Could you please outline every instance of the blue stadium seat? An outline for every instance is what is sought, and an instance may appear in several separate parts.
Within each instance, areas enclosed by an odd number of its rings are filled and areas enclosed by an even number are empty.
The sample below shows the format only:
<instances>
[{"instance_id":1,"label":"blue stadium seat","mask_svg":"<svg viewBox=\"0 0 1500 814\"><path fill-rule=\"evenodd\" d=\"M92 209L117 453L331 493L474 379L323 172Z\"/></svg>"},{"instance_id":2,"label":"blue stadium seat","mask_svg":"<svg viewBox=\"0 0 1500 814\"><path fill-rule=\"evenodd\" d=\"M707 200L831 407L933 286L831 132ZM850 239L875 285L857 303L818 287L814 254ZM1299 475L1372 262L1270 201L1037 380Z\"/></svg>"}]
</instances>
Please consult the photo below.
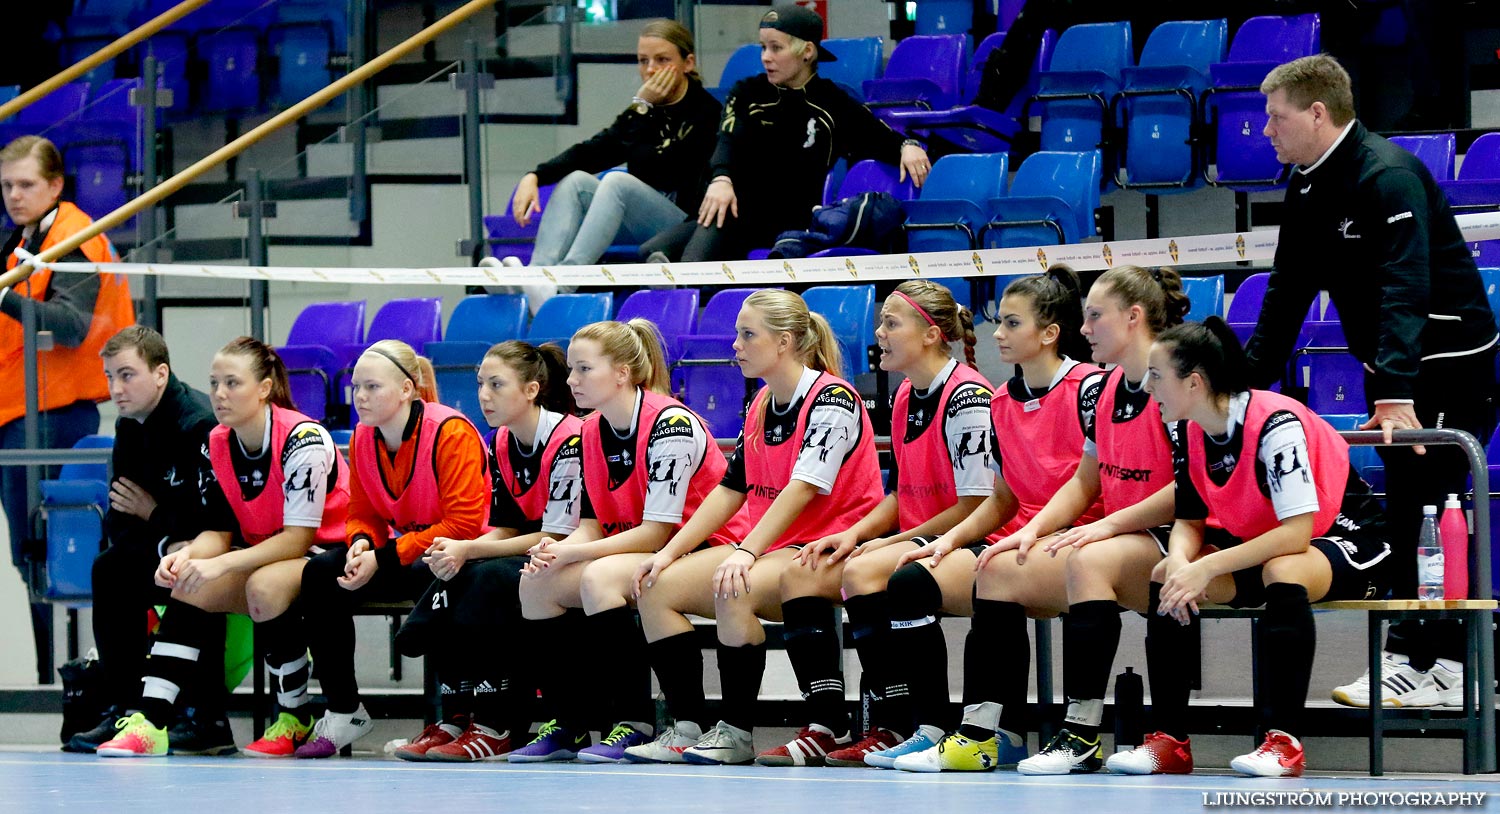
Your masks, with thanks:
<instances>
[{"instance_id":1,"label":"blue stadium seat","mask_svg":"<svg viewBox=\"0 0 1500 814\"><path fill-rule=\"evenodd\" d=\"M423 348L427 342L439 341L443 338L441 322L442 301L440 297L393 299L382 305L371 320L362 343L347 346L348 358L351 362L371 344L384 339L394 339L402 341L414 348Z\"/></svg>"},{"instance_id":2,"label":"blue stadium seat","mask_svg":"<svg viewBox=\"0 0 1500 814\"><path fill-rule=\"evenodd\" d=\"M141 86L141 79L134 78L111 80L96 88L90 97L82 121L70 127L65 142L69 144L111 143L120 145L129 158L128 165L133 173L140 170L143 160L140 109L132 104L132 96ZM162 123L158 111L158 127Z\"/></svg>"},{"instance_id":3,"label":"blue stadium seat","mask_svg":"<svg viewBox=\"0 0 1500 814\"><path fill-rule=\"evenodd\" d=\"M421 351L433 364L441 402L463 412L477 427L484 428L486 424L477 399L474 372L489 348L497 343L522 336L529 313L528 298L523 294L480 294L466 297L458 303L449 319L443 341L428 342Z\"/></svg>"},{"instance_id":4,"label":"blue stadium seat","mask_svg":"<svg viewBox=\"0 0 1500 814\"><path fill-rule=\"evenodd\" d=\"M1252 191L1276 188L1284 183L1283 168L1263 131L1267 121L1264 96L1259 92L1259 85L1272 68L1288 61L1317 53L1320 48L1320 18L1316 13L1289 17L1265 16L1248 19L1236 33L1226 61L1209 67L1212 86L1203 96L1206 130L1213 134L1204 171L1208 184L1228 186L1239 191Z\"/></svg>"},{"instance_id":5,"label":"blue stadium seat","mask_svg":"<svg viewBox=\"0 0 1500 814\"><path fill-rule=\"evenodd\" d=\"M1123 69L1134 63L1131 26L1128 22L1075 25L1064 31L1058 41L1048 69L1039 75L1037 92L1023 108L1023 116L1041 116L1041 149L1051 151L1085 151L1103 147L1103 131L1109 101L1120 89Z\"/></svg>"},{"instance_id":6,"label":"blue stadium seat","mask_svg":"<svg viewBox=\"0 0 1500 814\"><path fill-rule=\"evenodd\" d=\"M1200 156L1196 134L1200 124L1199 97L1209 87L1209 66L1225 60L1228 24L1225 19L1198 21L1177 21L1160 24L1149 36L1137 66L1123 68L1123 88L1112 102L1112 114L1125 139L1119 150L1119 163L1114 181L1123 188L1143 188L1157 194L1186 191L1201 185Z\"/></svg>"},{"instance_id":7,"label":"blue stadium seat","mask_svg":"<svg viewBox=\"0 0 1500 814\"><path fill-rule=\"evenodd\" d=\"M47 571L43 595L51 601L81 601L91 597L91 573L93 561L101 549L104 540L103 517L109 505L108 466L101 464L70 464L62 466L56 480L45 480L40 483L42 498L41 510L46 530ZM90 435L82 438L74 445L74 449L113 448L113 437Z\"/></svg>"},{"instance_id":8,"label":"blue stadium seat","mask_svg":"<svg viewBox=\"0 0 1500 814\"><path fill-rule=\"evenodd\" d=\"M850 379L869 370L868 348L874 341L875 312L874 287L870 285L848 286L816 286L808 288L802 295L809 310L822 314L839 340L844 359L844 370L838 374Z\"/></svg>"},{"instance_id":9,"label":"blue stadium seat","mask_svg":"<svg viewBox=\"0 0 1500 814\"><path fill-rule=\"evenodd\" d=\"M67 145L63 153L65 172L76 180L72 200L84 211L97 219L124 205L131 196L128 181L130 158L125 145L117 143L75 143ZM133 225L133 218L124 225L125 229Z\"/></svg>"},{"instance_id":10,"label":"blue stadium seat","mask_svg":"<svg viewBox=\"0 0 1500 814\"><path fill-rule=\"evenodd\" d=\"M864 101L863 82L880 78L884 55L882 37L861 37L857 38L839 38L823 40L822 45L837 57L836 61L818 65L818 72L820 76L833 82L858 101Z\"/></svg>"},{"instance_id":11,"label":"blue stadium seat","mask_svg":"<svg viewBox=\"0 0 1500 814\"><path fill-rule=\"evenodd\" d=\"M20 93L20 87L16 85L9 85L5 86L0 86L0 105L8 102L18 97Z\"/></svg>"},{"instance_id":12,"label":"blue stadium seat","mask_svg":"<svg viewBox=\"0 0 1500 814\"><path fill-rule=\"evenodd\" d=\"M555 185L551 184L539 187L539 211L533 214L527 227L517 224L511 214L515 192L514 187L502 214L485 216L484 221L492 256L502 259L507 256L515 256L524 264L530 263L541 218Z\"/></svg>"},{"instance_id":13,"label":"blue stadium seat","mask_svg":"<svg viewBox=\"0 0 1500 814\"><path fill-rule=\"evenodd\" d=\"M1464 154L1464 159L1457 172L1457 181L1438 181L1455 212L1476 211L1493 211L1500 207L1500 133L1486 133L1475 140ZM1478 265L1485 267L1500 267L1500 240L1469 242L1470 249Z\"/></svg>"},{"instance_id":14,"label":"blue stadium seat","mask_svg":"<svg viewBox=\"0 0 1500 814\"><path fill-rule=\"evenodd\" d=\"M1248 340L1258 319L1268 286L1270 272L1259 272L1248 276L1234 291L1225 312L1225 320L1236 333L1242 343ZM1320 320L1320 303L1316 297L1309 307L1304 322Z\"/></svg>"},{"instance_id":15,"label":"blue stadium seat","mask_svg":"<svg viewBox=\"0 0 1500 814\"><path fill-rule=\"evenodd\" d=\"M1392 143L1402 147L1417 156L1430 171L1436 181L1455 180L1456 148L1456 138L1454 133L1437 133L1433 134L1401 135L1389 137Z\"/></svg>"},{"instance_id":16,"label":"blue stadium seat","mask_svg":"<svg viewBox=\"0 0 1500 814\"><path fill-rule=\"evenodd\" d=\"M729 93L738 81L764 72L760 59L760 44L750 43L740 47L732 53L721 74L718 86L709 89L710 93L722 103L727 100Z\"/></svg>"},{"instance_id":17,"label":"blue stadium seat","mask_svg":"<svg viewBox=\"0 0 1500 814\"><path fill-rule=\"evenodd\" d=\"M167 117L176 120L191 118L193 114L189 76L192 72L192 37L194 32L213 22L215 13L206 8L199 8L153 35L134 49L133 61L139 65L148 53L157 59L161 87L172 92L173 104L167 110ZM130 14L130 26L136 27L171 9L177 4L177 0L145 0Z\"/></svg>"},{"instance_id":18,"label":"blue stadium seat","mask_svg":"<svg viewBox=\"0 0 1500 814\"><path fill-rule=\"evenodd\" d=\"M893 111L885 118L892 126L910 136L930 140L938 137L962 151L977 152L1007 152L1018 131L1024 129L1019 117L1027 99L1036 93L1039 73L1048 69L1057 37L1056 32L1047 29L1043 35L1029 78L1005 111L997 111L974 104L982 79L984 65L992 51L1001 44L1006 33L998 32L985 38L975 52L966 78L964 94L965 104L951 109L930 111L914 110Z\"/></svg>"},{"instance_id":19,"label":"blue stadium seat","mask_svg":"<svg viewBox=\"0 0 1500 814\"><path fill-rule=\"evenodd\" d=\"M955 154L942 157L934 165L917 199L905 202L907 239L909 250L915 252L966 250L977 248L977 232L986 220L984 207L989 200L1004 196L1008 169L1008 155L1004 153L987 154Z\"/></svg>"},{"instance_id":20,"label":"blue stadium seat","mask_svg":"<svg viewBox=\"0 0 1500 814\"><path fill-rule=\"evenodd\" d=\"M844 176L839 186L834 202L866 192L887 192L899 200L911 200L917 196L917 190L910 178L904 181L899 180L900 171L897 166L869 159L856 162Z\"/></svg>"},{"instance_id":21,"label":"blue stadium seat","mask_svg":"<svg viewBox=\"0 0 1500 814\"><path fill-rule=\"evenodd\" d=\"M202 92L198 99L198 109L207 112L247 113L259 110L262 103L260 65L260 32L253 28L236 26L215 31L202 33L194 40L194 50L207 65L207 73Z\"/></svg>"},{"instance_id":22,"label":"blue stadium seat","mask_svg":"<svg viewBox=\"0 0 1500 814\"><path fill-rule=\"evenodd\" d=\"M1306 365L1303 369L1302 385L1308 389L1308 407L1316 413L1347 413L1352 408L1360 408L1365 405L1364 384L1365 371L1362 364L1350 354L1343 352L1305 353Z\"/></svg>"},{"instance_id":23,"label":"blue stadium seat","mask_svg":"<svg viewBox=\"0 0 1500 814\"><path fill-rule=\"evenodd\" d=\"M394 339L402 341L420 352L429 343L442 340L441 320L442 302L440 297L389 300L383 304L372 318L362 341L334 349L340 354L341 368L334 388L342 405L351 406L349 386L353 366L358 358L371 344L384 339Z\"/></svg>"},{"instance_id":24,"label":"blue stadium seat","mask_svg":"<svg viewBox=\"0 0 1500 814\"><path fill-rule=\"evenodd\" d=\"M306 306L295 320L289 332L287 344L277 349L287 367L293 400L300 411L318 420L326 420L332 385L344 363L341 356L342 348L363 343L366 301L357 301L314 303Z\"/></svg>"},{"instance_id":25,"label":"blue stadium seat","mask_svg":"<svg viewBox=\"0 0 1500 814\"><path fill-rule=\"evenodd\" d=\"M987 248L1073 243L1094 234L1094 214L1098 206L1104 159L1098 149L1085 152L1037 152L1025 159L1013 179L1009 195L992 199L986 205L987 222L979 234L981 245Z\"/></svg>"},{"instance_id":26,"label":"blue stadium seat","mask_svg":"<svg viewBox=\"0 0 1500 814\"><path fill-rule=\"evenodd\" d=\"M1500 318L1500 268L1490 267L1480 267L1479 271L1489 303L1493 312Z\"/></svg>"},{"instance_id":27,"label":"blue stadium seat","mask_svg":"<svg viewBox=\"0 0 1500 814\"><path fill-rule=\"evenodd\" d=\"M1185 319L1191 321L1200 321L1212 315L1222 316L1224 312L1224 292L1225 282L1223 274L1204 277L1182 277L1183 288L1190 301L1190 309Z\"/></svg>"},{"instance_id":28,"label":"blue stadium seat","mask_svg":"<svg viewBox=\"0 0 1500 814\"><path fill-rule=\"evenodd\" d=\"M525 294L484 294L468 296L459 301L449 319L444 335L445 342L467 341L483 343L487 346L511 339L517 339L524 335L529 313L528 299Z\"/></svg>"},{"instance_id":29,"label":"blue stadium seat","mask_svg":"<svg viewBox=\"0 0 1500 814\"><path fill-rule=\"evenodd\" d=\"M86 82L72 82L62 86L17 112L14 116L0 125L0 139L6 142L18 136L31 134L44 136L55 141L66 141L69 129L80 121L80 115L85 109L91 86Z\"/></svg>"},{"instance_id":30,"label":"blue stadium seat","mask_svg":"<svg viewBox=\"0 0 1500 814\"><path fill-rule=\"evenodd\" d=\"M973 26L973 12L974 4L969 0L920 0L916 4L915 35L932 35L967 34Z\"/></svg>"},{"instance_id":31,"label":"blue stadium seat","mask_svg":"<svg viewBox=\"0 0 1500 814\"><path fill-rule=\"evenodd\" d=\"M63 22L64 27L57 48L58 61L60 65L69 66L81 61L130 31L125 19L107 14L96 14L86 11L68 16ZM111 58L82 75L81 80L97 87L104 82L114 79L116 75L116 60Z\"/></svg>"},{"instance_id":32,"label":"blue stadium seat","mask_svg":"<svg viewBox=\"0 0 1500 814\"><path fill-rule=\"evenodd\" d=\"M866 81L863 86L866 104L885 119L897 109L943 110L955 107L962 99L964 77L968 66L969 39L966 33L909 37L899 42L892 53L881 78Z\"/></svg>"},{"instance_id":33,"label":"blue stadium seat","mask_svg":"<svg viewBox=\"0 0 1500 814\"><path fill-rule=\"evenodd\" d=\"M698 320L698 333L679 337L679 364L674 367L673 387L685 404L707 422L711 432L718 438L735 438L742 428L746 381L733 359L732 345L735 339L735 321L745 299L759 289L749 288L719 288L708 302ZM685 365L680 362L720 360L717 365Z\"/></svg>"},{"instance_id":34,"label":"blue stadium seat","mask_svg":"<svg viewBox=\"0 0 1500 814\"><path fill-rule=\"evenodd\" d=\"M533 344L555 342L565 349L575 332L584 325L609 319L613 311L613 295L608 291L587 293L561 294L546 300L536 313L528 331L527 340Z\"/></svg>"},{"instance_id":35,"label":"blue stadium seat","mask_svg":"<svg viewBox=\"0 0 1500 814\"><path fill-rule=\"evenodd\" d=\"M623 322L637 317L647 319L656 325L662 336L667 364L671 364L678 358L680 338L693 333L699 306L699 291L695 289L642 290L634 292L624 301L616 318Z\"/></svg>"},{"instance_id":36,"label":"blue stadium seat","mask_svg":"<svg viewBox=\"0 0 1500 814\"><path fill-rule=\"evenodd\" d=\"M267 32L268 51L276 58L276 82L273 96L278 106L287 107L305 98L335 80L338 72L329 61L347 47L347 4L339 0L281 0L276 5L276 20Z\"/></svg>"}]
</instances>

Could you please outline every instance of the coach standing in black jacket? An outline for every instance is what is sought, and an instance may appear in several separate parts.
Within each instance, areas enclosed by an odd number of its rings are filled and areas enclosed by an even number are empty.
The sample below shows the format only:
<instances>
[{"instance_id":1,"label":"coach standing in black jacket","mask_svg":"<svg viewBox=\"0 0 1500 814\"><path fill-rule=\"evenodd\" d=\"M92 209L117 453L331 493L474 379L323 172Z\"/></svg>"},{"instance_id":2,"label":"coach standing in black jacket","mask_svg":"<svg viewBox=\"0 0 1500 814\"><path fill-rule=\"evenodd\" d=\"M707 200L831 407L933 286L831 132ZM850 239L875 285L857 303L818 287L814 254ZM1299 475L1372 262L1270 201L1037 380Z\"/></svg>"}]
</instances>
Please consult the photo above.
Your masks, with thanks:
<instances>
[{"instance_id":1,"label":"coach standing in black jacket","mask_svg":"<svg viewBox=\"0 0 1500 814\"><path fill-rule=\"evenodd\" d=\"M138 697L147 651L146 611L150 606L165 603L171 591L156 585L153 578L167 541L192 540L201 530L200 471L207 471L206 445L209 432L217 423L206 396L178 380L171 372L167 347L161 335L149 328L134 325L113 336L100 351L112 399L120 412L115 427L109 509L104 522L110 546L98 555L92 568L94 636L105 678L106 701L116 706L95 729L75 735L68 744L71 751L89 751L115 735L114 723L127 701ZM209 660L220 671L223 660Z\"/></svg>"},{"instance_id":2,"label":"coach standing in black jacket","mask_svg":"<svg viewBox=\"0 0 1500 814\"><path fill-rule=\"evenodd\" d=\"M1485 444L1492 430L1497 330L1478 272L1446 200L1425 166L1412 154L1369 132L1355 119L1350 77L1332 57L1318 54L1279 66L1262 82L1269 118L1265 131L1283 162L1296 165L1289 181L1275 262L1260 319L1247 347L1258 388L1282 377L1303 317L1320 289L1327 289L1339 313L1350 351L1364 365L1370 429L1452 428L1466 430ZM1400 596L1415 596L1415 548L1422 504L1438 504L1445 493L1465 491L1466 457L1454 446L1379 449L1385 463L1392 530L1392 576ZM1464 643L1453 622L1440 626L1397 625L1389 636L1384 698L1398 697L1403 706L1430 705L1461 690L1449 658L1462 658ZM1334 691L1341 703L1366 707L1370 697L1367 678ZM1441 670L1434 667L1435 656L1445 657Z\"/></svg>"}]
</instances>

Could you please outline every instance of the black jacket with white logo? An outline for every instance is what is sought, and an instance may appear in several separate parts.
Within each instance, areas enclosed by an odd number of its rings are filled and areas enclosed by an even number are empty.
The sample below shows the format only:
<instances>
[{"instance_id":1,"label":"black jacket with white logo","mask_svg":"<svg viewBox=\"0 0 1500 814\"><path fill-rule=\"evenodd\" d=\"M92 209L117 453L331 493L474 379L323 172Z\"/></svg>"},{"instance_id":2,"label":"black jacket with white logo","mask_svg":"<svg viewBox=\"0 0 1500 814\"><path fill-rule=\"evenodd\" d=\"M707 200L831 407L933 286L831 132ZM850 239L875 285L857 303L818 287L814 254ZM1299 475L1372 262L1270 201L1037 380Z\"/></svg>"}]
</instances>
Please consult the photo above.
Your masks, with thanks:
<instances>
[{"instance_id":1,"label":"black jacket with white logo","mask_svg":"<svg viewBox=\"0 0 1500 814\"><path fill-rule=\"evenodd\" d=\"M1260 318L1246 349L1254 369L1252 387L1263 387L1281 378L1308 307L1320 289L1328 290L1340 316L1351 353L1375 372L1367 377L1366 392L1369 399L1413 399L1419 364L1427 358L1464 355L1487 348L1496 336L1496 324L1475 265L1446 200L1427 168L1413 154L1368 131L1358 121L1324 161L1311 169L1294 171L1288 185L1275 263Z\"/></svg>"},{"instance_id":2,"label":"black jacket with white logo","mask_svg":"<svg viewBox=\"0 0 1500 814\"><path fill-rule=\"evenodd\" d=\"M807 229L813 208L820 203L826 174L840 156L851 162L872 158L894 165L899 163L903 137L829 80L815 76L802 88L794 89L773 85L763 73L737 82L726 104L717 144L710 163L709 177L730 176L737 199L740 224L755 245L770 246L781 232Z\"/></svg>"},{"instance_id":3,"label":"black jacket with white logo","mask_svg":"<svg viewBox=\"0 0 1500 814\"><path fill-rule=\"evenodd\" d=\"M206 447L209 433L218 423L205 395L172 376L159 402L144 422L122 417L116 420L116 435L112 455L112 476L129 479L150 494L158 504L148 522L111 508L106 515L106 530L112 545L146 544L154 546L164 540L171 542L193 539L202 529L203 510L200 492L200 478L209 467Z\"/></svg>"}]
</instances>

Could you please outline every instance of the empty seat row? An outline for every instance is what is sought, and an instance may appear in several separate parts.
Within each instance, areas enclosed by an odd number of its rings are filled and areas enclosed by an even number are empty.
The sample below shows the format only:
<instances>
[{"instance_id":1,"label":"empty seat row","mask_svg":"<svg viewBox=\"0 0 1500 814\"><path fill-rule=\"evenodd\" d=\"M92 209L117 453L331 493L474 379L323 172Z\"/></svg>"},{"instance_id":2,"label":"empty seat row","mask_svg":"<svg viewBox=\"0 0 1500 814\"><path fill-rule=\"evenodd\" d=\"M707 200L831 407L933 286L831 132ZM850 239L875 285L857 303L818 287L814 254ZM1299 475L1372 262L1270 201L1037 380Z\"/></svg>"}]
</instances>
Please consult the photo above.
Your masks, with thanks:
<instances>
[{"instance_id":1,"label":"empty seat row","mask_svg":"<svg viewBox=\"0 0 1500 814\"><path fill-rule=\"evenodd\" d=\"M347 42L347 5L341 0L279 0L273 4L257 0L215 0L162 29L127 55L101 65L85 76L95 86L121 75L137 75L147 54L156 57L162 87L171 91L174 98L168 116L180 120L201 113L255 113L268 105L286 107L333 81L340 73ZM145 22L176 6L176 0L131 0L127 2L92 1L53 32L62 65L75 63Z\"/></svg>"},{"instance_id":2,"label":"empty seat row","mask_svg":"<svg viewBox=\"0 0 1500 814\"><path fill-rule=\"evenodd\" d=\"M510 339L524 339L536 345L551 341L565 347L575 331L583 325L611 318L626 320L639 317L651 320L661 332L675 390L708 420L717 434L733 437L742 418L744 381L733 361L734 323L743 300L756 289L717 289L699 317L699 293L696 289L644 290L631 294L615 313L612 293L600 292L560 295L547 300L527 326L529 308L525 294L472 295L458 302L443 332L440 298L393 300L382 306L365 329L365 301L315 303L305 307L292 324L286 345L277 348L289 370L294 402L305 412L338 428L348 424L348 379L362 350L382 339L400 339L426 355L434 365L441 399L484 427L477 401L474 372L490 345ZM817 286L804 294L811 308L825 314L841 343L849 375L869 370L867 350L873 336L875 308L873 286Z\"/></svg>"}]
</instances>

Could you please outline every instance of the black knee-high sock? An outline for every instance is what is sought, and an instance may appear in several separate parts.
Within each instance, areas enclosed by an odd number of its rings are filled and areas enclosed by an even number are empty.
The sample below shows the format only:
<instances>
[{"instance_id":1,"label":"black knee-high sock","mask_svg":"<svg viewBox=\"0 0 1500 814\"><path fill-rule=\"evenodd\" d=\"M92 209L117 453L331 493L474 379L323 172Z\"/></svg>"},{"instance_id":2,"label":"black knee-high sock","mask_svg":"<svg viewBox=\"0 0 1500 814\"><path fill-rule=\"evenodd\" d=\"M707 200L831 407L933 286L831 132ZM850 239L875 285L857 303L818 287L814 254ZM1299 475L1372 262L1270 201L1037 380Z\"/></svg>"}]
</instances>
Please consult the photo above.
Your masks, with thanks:
<instances>
[{"instance_id":1,"label":"black knee-high sock","mask_svg":"<svg viewBox=\"0 0 1500 814\"><path fill-rule=\"evenodd\" d=\"M889 580L888 587L892 619L890 637L892 651L901 654L902 675L912 698L914 717L907 731L915 731L916 725L935 725L946 730L953 729L948 684L948 657L946 640L937 616L942 606L941 589L925 565L912 563L896 571Z\"/></svg>"},{"instance_id":2,"label":"black knee-high sock","mask_svg":"<svg viewBox=\"0 0 1500 814\"><path fill-rule=\"evenodd\" d=\"M212 660L219 668L218 688L222 690L222 651L210 652L206 645L212 637L216 625L222 630L224 617L172 599L168 604L146 662L141 699L138 707L153 725L166 728L172 724L174 708L185 688L204 682L205 664ZM194 687L194 697L204 699L215 697L211 687ZM218 712L198 703L201 710L210 714Z\"/></svg>"},{"instance_id":3,"label":"black knee-high sock","mask_svg":"<svg viewBox=\"0 0 1500 814\"><path fill-rule=\"evenodd\" d=\"M766 663L766 648L765 643L733 647L720 643L717 650L723 697L723 712L721 717L726 723L747 731L753 728L755 703L758 697Z\"/></svg>"},{"instance_id":4,"label":"black knee-high sock","mask_svg":"<svg viewBox=\"0 0 1500 814\"><path fill-rule=\"evenodd\" d=\"M441 720L448 721L473 714L476 689L479 682L468 660L448 647L436 648L427 657L436 676L440 699Z\"/></svg>"},{"instance_id":5,"label":"black knee-high sock","mask_svg":"<svg viewBox=\"0 0 1500 814\"><path fill-rule=\"evenodd\" d=\"M849 731L850 723L845 696L845 685L842 674L842 650L836 626L836 611L831 601L820 597L799 597L782 602L786 651L802 693L808 704L808 720L841 735Z\"/></svg>"},{"instance_id":6,"label":"black knee-high sock","mask_svg":"<svg viewBox=\"0 0 1500 814\"><path fill-rule=\"evenodd\" d=\"M610 727L621 721L650 723L655 720L650 685L651 673L645 639L637 620L636 610L626 605L586 617L590 638L597 645L602 663L610 665L611 680L604 685L603 726Z\"/></svg>"},{"instance_id":7,"label":"black knee-high sock","mask_svg":"<svg viewBox=\"0 0 1500 814\"><path fill-rule=\"evenodd\" d=\"M1087 740L1097 737L1102 719L1102 707L1110 672L1118 647L1121 628L1120 608L1114 601L1096 600L1071 605L1064 619L1064 692L1069 704L1065 723L1068 729Z\"/></svg>"},{"instance_id":8,"label":"black knee-high sock","mask_svg":"<svg viewBox=\"0 0 1500 814\"><path fill-rule=\"evenodd\" d=\"M1000 727L1024 738L1028 730L1029 714L1028 696L1030 676L1031 643L1027 632L1024 608L1016 603L975 598L971 628L966 641L963 702L966 706L994 699L1002 705Z\"/></svg>"},{"instance_id":9,"label":"black knee-high sock","mask_svg":"<svg viewBox=\"0 0 1500 814\"><path fill-rule=\"evenodd\" d=\"M531 639L536 645L536 658L532 661L536 665L538 682L542 694L543 716L557 721L559 726L571 732L580 732L588 719L588 710L582 709L580 686L582 665L578 654L593 645L582 638L582 615L571 611L550 619L528 621Z\"/></svg>"},{"instance_id":10,"label":"black knee-high sock","mask_svg":"<svg viewBox=\"0 0 1500 814\"><path fill-rule=\"evenodd\" d=\"M456 668L468 679L472 687L468 710L473 722L500 731L525 732L534 705L535 687L529 688L532 704L525 697L527 690L520 685L508 664L518 661L512 649L476 639L470 639L458 648L469 648L457 662ZM510 652L509 658L502 654Z\"/></svg>"},{"instance_id":11,"label":"black knee-high sock","mask_svg":"<svg viewBox=\"0 0 1500 814\"><path fill-rule=\"evenodd\" d=\"M1184 626L1169 616L1158 615L1162 584L1152 582L1150 586L1149 605L1147 613L1145 646L1154 720L1157 729L1179 740L1186 739L1192 669L1186 662L1194 651L1200 620L1197 614L1190 614L1190 624Z\"/></svg>"},{"instance_id":12,"label":"black knee-high sock","mask_svg":"<svg viewBox=\"0 0 1500 814\"><path fill-rule=\"evenodd\" d=\"M649 644L650 657L670 715L676 721L690 722L702 727L709 723L705 719L705 700L702 653L694 631L687 631Z\"/></svg>"},{"instance_id":13,"label":"black knee-high sock","mask_svg":"<svg viewBox=\"0 0 1500 814\"><path fill-rule=\"evenodd\" d=\"M890 614L888 592L880 592L849 597L845 602L853 642L860 659L869 708L871 728L884 728L903 734L910 733L912 714L909 692L904 683L892 684L894 652L890 648Z\"/></svg>"},{"instance_id":14,"label":"black knee-high sock","mask_svg":"<svg viewBox=\"0 0 1500 814\"><path fill-rule=\"evenodd\" d=\"M304 628L319 681L330 712L353 713L358 709L360 698L354 663L356 643L352 607L358 600L355 594L339 585L337 580L343 573L347 548L340 546L325 551L309 560L303 570L299 603L305 617L313 622Z\"/></svg>"},{"instance_id":15,"label":"black knee-high sock","mask_svg":"<svg viewBox=\"0 0 1500 814\"><path fill-rule=\"evenodd\" d=\"M276 699L278 711L290 712L306 723L312 717L305 707L309 700L307 689L311 673L302 615L295 602L292 607L276 618L256 623L256 634L259 640L265 643L265 663L270 676L270 690Z\"/></svg>"},{"instance_id":16,"label":"black knee-high sock","mask_svg":"<svg viewBox=\"0 0 1500 814\"><path fill-rule=\"evenodd\" d=\"M1316 644L1316 628L1305 586L1288 583L1274 583L1266 587L1266 603L1261 628L1263 650L1276 680L1267 682L1264 724L1269 729L1280 729L1294 734L1305 707Z\"/></svg>"}]
</instances>

